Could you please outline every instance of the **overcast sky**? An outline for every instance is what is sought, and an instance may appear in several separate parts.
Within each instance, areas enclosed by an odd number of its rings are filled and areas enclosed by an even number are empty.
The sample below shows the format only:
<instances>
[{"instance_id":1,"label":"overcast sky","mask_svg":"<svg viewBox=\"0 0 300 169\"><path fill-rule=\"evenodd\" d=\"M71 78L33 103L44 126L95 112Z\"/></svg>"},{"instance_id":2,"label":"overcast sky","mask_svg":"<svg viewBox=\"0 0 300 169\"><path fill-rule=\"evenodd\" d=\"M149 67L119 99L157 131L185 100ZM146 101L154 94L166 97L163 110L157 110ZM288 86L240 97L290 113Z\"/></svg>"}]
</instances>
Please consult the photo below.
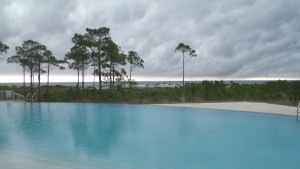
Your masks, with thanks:
<instances>
[{"instance_id":1,"label":"overcast sky","mask_svg":"<svg viewBox=\"0 0 300 169\"><path fill-rule=\"evenodd\" d=\"M109 27L114 41L125 51L134 50L145 60L145 69L135 70L133 74L136 80L182 80L182 58L180 54L173 51L180 41L187 44L197 51L198 56L194 58L187 58L185 64L185 72L186 78L191 80L214 79L256 79L260 78L285 79L300 79L300 0L294 0L88 0L0 0L0 41L11 47L7 54L1 55L3 59L0 63L0 82L13 81L22 81L22 79L16 80L16 75L22 76L22 69L13 64L9 66L4 59L15 54L14 46L20 46L23 41L31 39L46 45L54 54L58 58L62 60L72 45L71 39L75 33L84 33L87 27L92 28ZM76 81L76 72L71 70L53 71L52 81L63 81L68 79L64 76L75 76L71 81Z\"/></svg>"}]
</instances>

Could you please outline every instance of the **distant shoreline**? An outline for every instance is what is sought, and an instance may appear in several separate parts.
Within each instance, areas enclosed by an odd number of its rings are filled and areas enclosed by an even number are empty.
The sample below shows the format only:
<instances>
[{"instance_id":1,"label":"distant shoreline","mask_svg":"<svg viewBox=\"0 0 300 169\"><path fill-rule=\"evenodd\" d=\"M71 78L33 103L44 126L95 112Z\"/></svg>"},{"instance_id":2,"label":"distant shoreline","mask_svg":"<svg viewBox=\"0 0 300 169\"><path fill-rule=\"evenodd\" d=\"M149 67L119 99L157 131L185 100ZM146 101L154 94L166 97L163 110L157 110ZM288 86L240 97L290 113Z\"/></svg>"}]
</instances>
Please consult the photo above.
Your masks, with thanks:
<instances>
[{"instance_id":1,"label":"distant shoreline","mask_svg":"<svg viewBox=\"0 0 300 169\"><path fill-rule=\"evenodd\" d=\"M137 85L135 86L143 86L161 84L180 85L182 85L182 81L137 81ZM223 80L224 84L228 84L232 82L242 84L260 84L268 82L273 82L278 81L280 80ZM50 82L49 85L52 86L57 86L55 85L64 86L76 86L77 82ZM23 83L0 83L0 86L23 86ZM89 86L93 86L93 82L85 82L85 86L87 87ZM185 83L200 83L203 81L185 81ZM41 82L41 86L45 86L48 84L45 82ZM285 81L291 82L296 81L300 81L298 80L287 80ZM24 84L27 86L31 85L30 84L28 81ZM95 87L99 86L98 85L98 82L95 82ZM220 81L222 80L206 80L209 81ZM105 82L104 82L103 84L109 84ZM80 84L81 86L81 81ZM283 81L282 79L281 81Z\"/></svg>"}]
</instances>

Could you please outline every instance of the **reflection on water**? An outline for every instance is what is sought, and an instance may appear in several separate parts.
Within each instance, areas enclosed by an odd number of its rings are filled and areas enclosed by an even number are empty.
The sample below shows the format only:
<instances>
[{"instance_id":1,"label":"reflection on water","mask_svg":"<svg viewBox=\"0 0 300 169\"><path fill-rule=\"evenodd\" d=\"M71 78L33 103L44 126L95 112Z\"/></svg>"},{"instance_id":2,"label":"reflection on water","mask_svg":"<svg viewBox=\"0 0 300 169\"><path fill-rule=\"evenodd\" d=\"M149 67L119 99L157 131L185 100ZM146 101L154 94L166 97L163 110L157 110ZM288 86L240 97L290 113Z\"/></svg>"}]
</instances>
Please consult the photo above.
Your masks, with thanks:
<instances>
[{"instance_id":1,"label":"reflection on water","mask_svg":"<svg viewBox=\"0 0 300 169\"><path fill-rule=\"evenodd\" d=\"M117 141L120 134L119 133L124 127L124 118L122 118L123 114L118 110L113 110L107 109L100 107L94 110L93 108L87 108L83 105L79 105L78 108L79 111L75 113L73 117L72 122L69 126L73 137L74 142L74 146L79 149L89 153L91 155L103 156L105 157L109 156L111 152L111 148L115 143Z\"/></svg>"},{"instance_id":2,"label":"reflection on water","mask_svg":"<svg viewBox=\"0 0 300 169\"><path fill-rule=\"evenodd\" d=\"M5 105L1 105L4 109L1 114L0 125L0 151L10 151L26 153L42 153L36 151L41 151L44 153L53 153L60 156L70 155L74 158L80 158L83 156L86 158L95 158L100 157L104 159L111 159L112 148L116 145L123 129L126 129L125 124L130 124L125 120L130 120L133 124L132 115L127 119L122 112L122 107L110 105L76 104L62 104L40 103L22 103L14 104L8 103ZM136 122L134 130L136 132L138 127ZM78 156L74 157L74 154L78 154ZM135 118L139 116L136 114Z\"/></svg>"},{"instance_id":3,"label":"reflection on water","mask_svg":"<svg viewBox=\"0 0 300 169\"><path fill-rule=\"evenodd\" d=\"M275 159L284 159L292 167L298 165L297 154L300 150L298 142L300 138L299 128L292 117L216 110L206 110L186 108L172 108L152 106L119 105L101 104L22 103L0 103L0 152L23 156L53 163L69 162L73 164L78 163L98 167L108 161L125 169L124 165L141 166L135 168L164 168L168 169L185 168L242 168L246 166L250 168L281 168L287 164Z\"/></svg>"}]
</instances>

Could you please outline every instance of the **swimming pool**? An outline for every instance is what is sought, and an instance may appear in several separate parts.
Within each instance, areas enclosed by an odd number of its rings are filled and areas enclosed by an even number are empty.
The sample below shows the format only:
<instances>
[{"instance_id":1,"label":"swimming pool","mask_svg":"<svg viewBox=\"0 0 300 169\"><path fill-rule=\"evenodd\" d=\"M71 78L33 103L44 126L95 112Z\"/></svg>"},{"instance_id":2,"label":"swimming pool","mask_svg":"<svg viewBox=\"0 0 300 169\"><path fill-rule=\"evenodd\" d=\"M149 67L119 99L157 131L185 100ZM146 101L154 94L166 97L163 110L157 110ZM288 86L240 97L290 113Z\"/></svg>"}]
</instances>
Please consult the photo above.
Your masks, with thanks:
<instances>
[{"instance_id":1,"label":"swimming pool","mask_svg":"<svg viewBox=\"0 0 300 169\"><path fill-rule=\"evenodd\" d=\"M18 157L75 168L116 168L123 168L192 169L213 169L217 168L228 169L237 168L242 169L265 168L280 169L299 168L300 148L300 128L295 117L276 115L231 111L185 108L165 107L145 105L84 104L71 103L0 103L0 154ZM5 168L0 162L0 168Z\"/></svg>"}]
</instances>

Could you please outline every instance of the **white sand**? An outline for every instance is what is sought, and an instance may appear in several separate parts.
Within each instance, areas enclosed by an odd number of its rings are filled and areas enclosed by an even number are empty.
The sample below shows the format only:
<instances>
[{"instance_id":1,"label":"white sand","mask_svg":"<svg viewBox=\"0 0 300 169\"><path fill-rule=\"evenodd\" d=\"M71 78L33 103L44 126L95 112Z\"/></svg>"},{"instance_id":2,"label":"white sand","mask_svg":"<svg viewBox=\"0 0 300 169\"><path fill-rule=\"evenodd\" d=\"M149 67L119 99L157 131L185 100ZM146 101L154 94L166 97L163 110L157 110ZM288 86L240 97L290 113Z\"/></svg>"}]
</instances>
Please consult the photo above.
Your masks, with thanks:
<instances>
[{"instance_id":1,"label":"white sand","mask_svg":"<svg viewBox=\"0 0 300 169\"><path fill-rule=\"evenodd\" d=\"M251 112L264 113L279 114L283 115L296 116L297 114L297 107L287 106L282 105L272 104L257 102L223 102L219 103L192 103L172 104L153 104L155 105L164 106L185 107L197 108L218 109L226 110L243 111Z\"/></svg>"}]
</instances>

